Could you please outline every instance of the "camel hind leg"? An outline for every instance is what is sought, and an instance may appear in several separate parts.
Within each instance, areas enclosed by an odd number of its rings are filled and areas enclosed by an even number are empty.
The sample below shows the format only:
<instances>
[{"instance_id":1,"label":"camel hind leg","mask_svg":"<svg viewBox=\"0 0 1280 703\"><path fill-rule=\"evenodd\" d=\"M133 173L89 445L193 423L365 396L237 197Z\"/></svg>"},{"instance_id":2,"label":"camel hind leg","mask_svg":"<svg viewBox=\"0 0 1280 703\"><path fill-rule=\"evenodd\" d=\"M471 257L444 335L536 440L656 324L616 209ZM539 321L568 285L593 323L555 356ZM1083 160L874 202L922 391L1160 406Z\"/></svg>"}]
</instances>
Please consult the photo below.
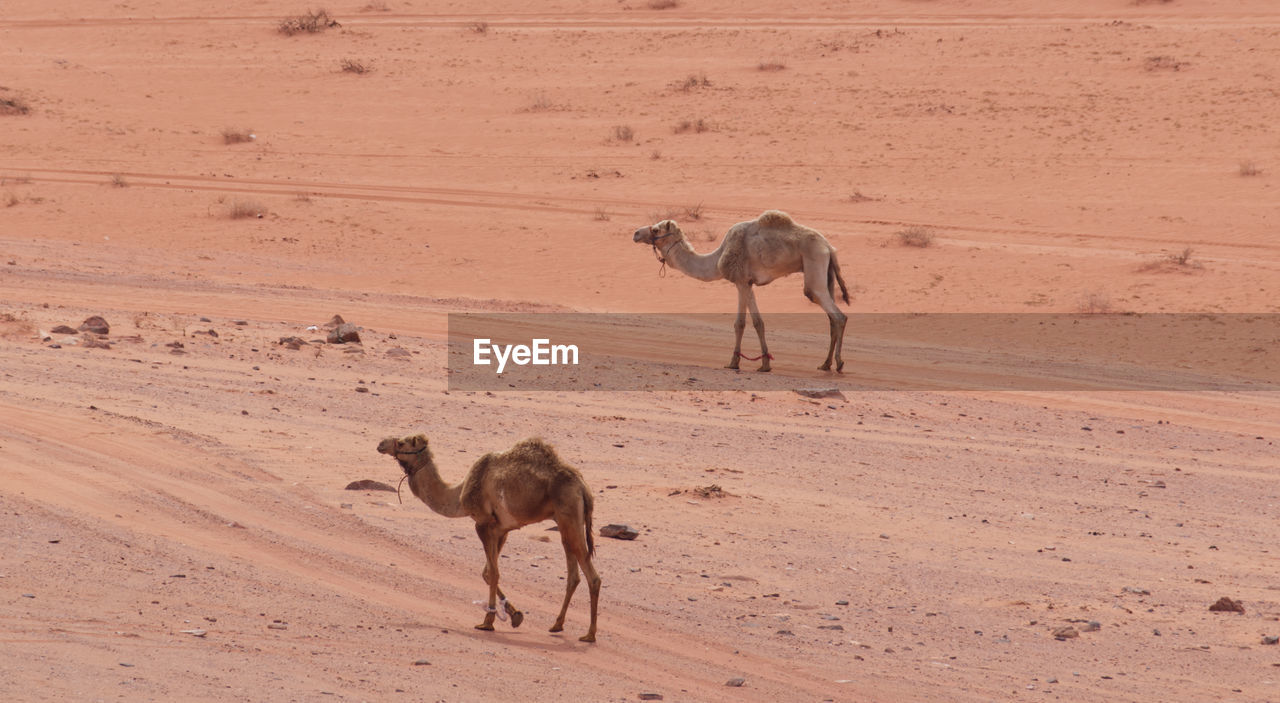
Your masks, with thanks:
<instances>
[{"instance_id":1,"label":"camel hind leg","mask_svg":"<svg viewBox=\"0 0 1280 703\"><path fill-rule=\"evenodd\" d=\"M836 305L832 292L829 269L831 255L827 253L816 257L812 260L806 259L804 263L805 294L820 306L828 316L830 337L827 357L818 370L829 371L834 360L838 372L843 370L843 361L841 356L843 336L847 320L847 316Z\"/></svg>"},{"instance_id":2,"label":"camel hind leg","mask_svg":"<svg viewBox=\"0 0 1280 703\"><path fill-rule=\"evenodd\" d=\"M580 515L570 519L558 518L556 523L559 527L566 556L567 575L565 596L558 616L550 631L561 632L573 594L580 582L579 568L586 577L590 595L590 622L588 632L579 639L584 642L596 642L598 603L601 580L592 563L587 538L586 528Z\"/></svg>"}]
</instances>

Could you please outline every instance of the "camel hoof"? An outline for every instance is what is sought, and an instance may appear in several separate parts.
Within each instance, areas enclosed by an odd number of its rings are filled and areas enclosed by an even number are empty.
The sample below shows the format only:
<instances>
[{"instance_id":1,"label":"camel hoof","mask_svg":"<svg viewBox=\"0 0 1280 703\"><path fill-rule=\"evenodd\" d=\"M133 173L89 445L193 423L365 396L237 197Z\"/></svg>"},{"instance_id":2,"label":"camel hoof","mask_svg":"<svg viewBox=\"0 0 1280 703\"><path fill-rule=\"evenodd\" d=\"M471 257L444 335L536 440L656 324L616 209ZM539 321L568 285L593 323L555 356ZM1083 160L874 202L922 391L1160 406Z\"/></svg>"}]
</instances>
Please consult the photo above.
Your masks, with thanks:
<instances>
[{"instance_id":1,"label":"camel hoof","mask_svg":"<svg viewBox=\"0 0 1280 703\"><path fill-rule=\"evenodd\" d=\"M579 641L584 642L593 643L597 640L594 634L588 634L579 638Z\"/></svg>"},{"instance_id":2,"label":"camel hoof","mask_svg":"<svg viewBox=\"0 0 1280 703\"><path fill-rule=\"evenodd\" d=\"M482 623L475 626L475 629L483 631L494 631L494 626L490 623Z\"/></svg>"},{"instance_id":3,"label":"camel hoof","mask_svg":"<svg viewBox=\"0 0 1280 703\"><path fill-rule=\"evenodd\" d=\"M554 633L558 633L564 630L562 624L555 624L550 628L549 632Z\"/></svg>"},{"instance_id":4,"label":"camel hoof","mask_svg":"<svg viewBox=\"0 0 1280 703\"><path fill-rule=\"evenodd\" d=\"M758 372L769 372L771 371L771 367L769 366L763 366L758 369Z\"/></svg>"},{"instance_id":5,"label":"camel hoof","mask_svg":"<svg viewBox=\"0 0 1280 703\"><path fill-rule=\"evenodd\" d=\"M838 373L842 373L844 364L843 360L837 363L837 371Z\"/></svg>"},{"instance_id":6,"label":"camel hoof","mask_svg":"<svg viewBox=\"0 0 1280 703\"><path fill-rule=\"evenodd\" d=\"M829 371L830 369L830 363L823 363L825 364L819 366L817 370L825 371Z\"/></svg>"},{"instance_id":7,"label":"camel hoof","mask_svg":"<svg viewBox=\"0 0 1280 703\"><path fill-rule=\"evenodd\" d=\"M740 366L736 363L732 363L725 366L726 369L739 370Z\"/></svg>"},{"instance_id":8,"label":"camel hoof","mask_svg":"<svg viewBox=\"0 0 1280 703\"><path fill-rule=\"evenodd\" d=\"M512 627L517 629L522 624L524 617L522 611L514 610L509 611Z\"/></svg>"}]
</instances>

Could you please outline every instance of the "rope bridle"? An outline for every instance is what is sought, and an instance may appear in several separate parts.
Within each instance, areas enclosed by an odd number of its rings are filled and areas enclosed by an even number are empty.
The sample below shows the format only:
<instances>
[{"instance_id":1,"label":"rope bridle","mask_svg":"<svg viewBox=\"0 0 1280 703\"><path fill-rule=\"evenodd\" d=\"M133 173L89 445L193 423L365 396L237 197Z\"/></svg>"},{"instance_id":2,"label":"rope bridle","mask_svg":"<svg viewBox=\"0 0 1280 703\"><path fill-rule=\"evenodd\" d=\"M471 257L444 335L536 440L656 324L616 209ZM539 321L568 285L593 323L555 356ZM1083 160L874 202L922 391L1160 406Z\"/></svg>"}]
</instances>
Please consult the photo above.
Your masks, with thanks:
<instances>
[{"instance_id":1,"label":"rope bridle","mask_svg":"<svg viewBox=\"0 0 1280 703\"><path fill-rule=\"evenodd\" d=\"M656 259L661 265L659 273L659 277L665 277L666 267L666 255L678 242L673 242L669 245L659 254L657 243L658 240L671 236L674 233L668 232L661 235L651 236L650 243Z\"/></svg>"},{"instance_id":2,"label":"rope bridle","mask_svg":"<svg viewBox=\"0 0 1280 703\"><path fill-rule=\"evenodd\" d=\"M407 469L398 484L396 489L398 501L401 505L403 502L400 493L401 486L406 479L412 476L403 463L402 462L402 467ZM398 461L401 454L415 455L420 454L428 448L425 446L415 451L401 451L397 449L395 455Z\"/></svg>"}]
</instances>

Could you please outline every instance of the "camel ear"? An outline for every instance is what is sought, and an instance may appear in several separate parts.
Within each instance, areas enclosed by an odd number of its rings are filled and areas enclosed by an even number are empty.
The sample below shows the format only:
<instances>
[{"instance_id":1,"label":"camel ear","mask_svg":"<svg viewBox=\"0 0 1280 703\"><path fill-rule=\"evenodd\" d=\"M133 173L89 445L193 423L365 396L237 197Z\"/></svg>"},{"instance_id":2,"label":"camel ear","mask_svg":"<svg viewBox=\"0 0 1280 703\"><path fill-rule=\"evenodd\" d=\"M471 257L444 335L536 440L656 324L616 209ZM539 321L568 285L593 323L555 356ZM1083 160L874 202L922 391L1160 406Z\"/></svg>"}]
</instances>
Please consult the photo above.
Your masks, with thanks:
<instances>
[{"instance_id":1,"label":"camel ear","mask_svg":"<svg viewBox=\"0 0 1280 703\"><path fill-rule=\"evenodd\" d=\"M420 434L405 438L402 443L402 451L414 452L426 447L428 444L428 439L423 435Z\"/></svg>"}]
</instances>

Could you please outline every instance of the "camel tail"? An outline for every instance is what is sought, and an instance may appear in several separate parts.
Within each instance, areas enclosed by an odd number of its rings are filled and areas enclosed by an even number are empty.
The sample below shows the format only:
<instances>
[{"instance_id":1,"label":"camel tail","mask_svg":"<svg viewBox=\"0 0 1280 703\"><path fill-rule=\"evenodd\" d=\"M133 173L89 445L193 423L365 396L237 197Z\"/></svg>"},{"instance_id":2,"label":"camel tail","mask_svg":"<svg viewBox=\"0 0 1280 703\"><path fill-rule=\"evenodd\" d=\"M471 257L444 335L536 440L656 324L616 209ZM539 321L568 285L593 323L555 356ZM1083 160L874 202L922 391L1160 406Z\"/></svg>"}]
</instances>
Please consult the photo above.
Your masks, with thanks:
<instances>
[{"instance_id":1,"label":"camel tail","mask_svg":"<svg viewBox=\"0 0 1280 703\"><path fill-rule=\"evenodd\" d=\"M585 530L586 528L586 540L588 548L588 556L594 556L594 545L592 519L594 499L588 490L584 488L582 492L583 499Z\"/></svg>"},{"instance_id":2,"label":"camel tail","mask_svg":"<svg viewBox=\"0 0 1280 703\"><path fill-rule=\"evenodd\" d=\"M833 301L835 298L835 283L838 283L842 294L842 298L845 303L849 304L850 300L846 284L841 274L837 259L835 250L831 250L828 268L828 285Z\"/></svg>"}]
</instances>

